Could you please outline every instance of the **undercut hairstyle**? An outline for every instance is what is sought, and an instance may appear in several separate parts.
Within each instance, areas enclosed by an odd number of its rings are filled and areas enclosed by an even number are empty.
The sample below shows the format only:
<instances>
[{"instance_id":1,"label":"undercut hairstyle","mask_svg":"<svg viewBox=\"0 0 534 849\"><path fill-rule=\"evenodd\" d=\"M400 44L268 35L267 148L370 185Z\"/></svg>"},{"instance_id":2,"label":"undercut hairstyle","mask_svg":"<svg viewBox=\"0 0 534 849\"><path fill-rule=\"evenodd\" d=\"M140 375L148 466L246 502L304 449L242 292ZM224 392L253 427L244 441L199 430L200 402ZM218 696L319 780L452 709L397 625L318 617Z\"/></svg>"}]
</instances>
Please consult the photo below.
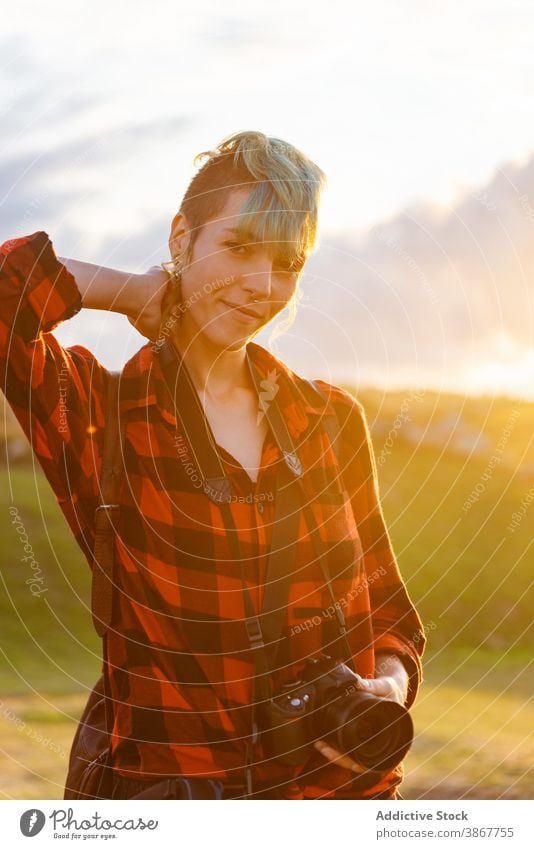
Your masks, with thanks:
<instances>
[{"instance_id":1,"label":"undercut hairstyle","mask_svg":"<svg viewBox=\"0 0 534 849\"><path fill-rule=\"evenodd\" d=\"M246 131L229 136L219 143L215 149L198 153L193 163L205 162L192 179L182 200L180 210L185 216L192 231L192 242L205 223L217 218L224 207L230 192L237 189L252 189L236 226L237 234L245 244L254 241L275 244L288 268L299 271L315 241L320 194L326 179L322 170L305 155L287 142L258 132Z\"/></svg>"},{"instance_id":2,"label":"undercut hairstyle","mask_svg":"<svg viewBox=\"0 0 534 849\"><path fill-rule=\"evenodd\" d=\"M283 269L292 272L300 272L316 240L319 200L326 181L326 175L311 159L288 142L253 131L244 131L224 138L214 149L197 154L193 164L203 163L191 180L181 202L179 212L184 214L191 232L191 237L185 259L186 264L191 257L195 241L204 225L220 215L232 190L251 189L235 227L236 237L243 245L255 242L270 243ZM164 320L176 305L178 297L177 291L169 299L163 316ZM292 312L291 323L294 317L295 303L291 302L290 308Z\"/></svg>"}]
</instances>

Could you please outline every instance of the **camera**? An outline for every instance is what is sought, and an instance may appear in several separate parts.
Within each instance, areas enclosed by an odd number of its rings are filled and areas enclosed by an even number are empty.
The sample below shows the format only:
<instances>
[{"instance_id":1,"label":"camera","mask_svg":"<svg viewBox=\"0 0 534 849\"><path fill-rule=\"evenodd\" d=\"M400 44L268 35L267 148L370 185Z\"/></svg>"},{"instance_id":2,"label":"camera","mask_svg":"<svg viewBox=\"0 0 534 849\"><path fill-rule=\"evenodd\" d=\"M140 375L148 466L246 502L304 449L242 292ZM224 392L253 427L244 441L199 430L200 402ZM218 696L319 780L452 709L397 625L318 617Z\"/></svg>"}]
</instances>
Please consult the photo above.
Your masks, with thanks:
<instances>
[{"instance_id":1,"label":"camera","mask_svg":"<svg viewBox=\"0 0 534 849\"><path fill-rule=\"evenodd\" d=\"M265 754L285 765L293 767L303 765L311 754L310 748L315 740L324 739L343 754L351 757L365 768L378 771L387 771L400 763L407 753L413 740L413 724L409 712L399 703L367 693L359 688L360 678L348 666L325 656L320 659L308 659L300 679L286 684L272 698L258 706L259 729Z\"/></svg>"}]
</instances>

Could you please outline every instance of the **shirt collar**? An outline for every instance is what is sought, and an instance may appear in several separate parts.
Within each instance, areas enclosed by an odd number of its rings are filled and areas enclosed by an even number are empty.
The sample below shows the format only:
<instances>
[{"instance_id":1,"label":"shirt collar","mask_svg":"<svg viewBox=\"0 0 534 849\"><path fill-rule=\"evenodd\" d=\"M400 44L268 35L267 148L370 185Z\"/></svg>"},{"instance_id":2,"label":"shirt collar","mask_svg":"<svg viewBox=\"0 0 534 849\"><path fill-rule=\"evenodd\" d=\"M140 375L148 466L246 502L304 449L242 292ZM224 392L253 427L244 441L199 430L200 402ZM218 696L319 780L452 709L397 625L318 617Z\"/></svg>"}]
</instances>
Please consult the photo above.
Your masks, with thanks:
<instances>
[{"instance_id":1,"label":"shirt collar","mask_svg":"<svg viewBox=\"0 0 534 849\"><path fill-rule=\"evenodd\" d=\"M247 345L247 354L262 378L260 385L264 403L276 397L292 438L297 441L311 424L310 420L317 416L334 414L329 405L325 411L324 402L319 396L316 401L307 381L295 373L284 363L264 348L250 341ZM121 409L126 410L157 405L163 418L175 427L176 419L165 383L157 346L149 341L124 366L121 382Z\"/></svg>"}]
</instances>

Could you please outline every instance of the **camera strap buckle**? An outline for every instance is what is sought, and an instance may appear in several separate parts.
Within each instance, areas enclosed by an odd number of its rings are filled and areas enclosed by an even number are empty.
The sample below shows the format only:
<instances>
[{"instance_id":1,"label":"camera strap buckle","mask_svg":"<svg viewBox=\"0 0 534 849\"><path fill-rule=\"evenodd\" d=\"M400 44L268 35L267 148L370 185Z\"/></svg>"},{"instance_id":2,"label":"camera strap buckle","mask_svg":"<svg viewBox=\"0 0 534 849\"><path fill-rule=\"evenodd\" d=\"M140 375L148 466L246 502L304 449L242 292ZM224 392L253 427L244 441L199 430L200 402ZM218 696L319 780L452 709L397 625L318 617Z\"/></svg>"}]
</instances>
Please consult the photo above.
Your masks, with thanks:
<instances>
[{"instance_id":1,"label":"camera strap buckle","mask_svg":"<svg viewBox=\"0 0 534 849\"><path fill-rule=\"evenodd\" d=\"M340 607L336 605L336 616L340 633L343 636L346 632L346 622L344 614Z\"/></svg>"},{"instance_id":2,"label":"camera strap buckle","mask_svg":"<svg viewBox=\"0 0 534 849\"><path fill-rule=\"evenodd\" d=\"M264 642L263 635L259 621L256 617L246 618L245 622L247 633L251 648L255 649L264 647Z\"/></svg>"}]
</instances>

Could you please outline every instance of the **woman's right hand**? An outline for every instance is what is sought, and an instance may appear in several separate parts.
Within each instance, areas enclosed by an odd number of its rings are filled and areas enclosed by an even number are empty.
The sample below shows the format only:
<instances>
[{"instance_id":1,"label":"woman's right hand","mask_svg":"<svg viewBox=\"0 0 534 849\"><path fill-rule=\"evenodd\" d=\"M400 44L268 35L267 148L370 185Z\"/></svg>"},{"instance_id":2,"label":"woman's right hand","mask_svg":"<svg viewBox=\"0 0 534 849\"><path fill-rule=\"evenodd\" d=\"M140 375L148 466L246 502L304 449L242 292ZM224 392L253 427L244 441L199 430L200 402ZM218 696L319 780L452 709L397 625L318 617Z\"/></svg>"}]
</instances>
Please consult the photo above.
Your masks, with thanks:
<instances>
[{"instance_id":1,"label":"woman's right hand","mask_svg":"<svg viewBox=\"0 0 534 849\"><path fill-rule=\"evenodd\" d=\"M159 331L165 297L170 290L172 278L161 266L153 266L145 274L136 274L68 258L57 257L74 277L82 298L82 303L85 308L117 312L126 315L133 326L144 336L151 340L155 340Z\"/></svg>"},{"instance_id":2,"label":"woman's right hand","mask_svg":"<svg viewBox=\"0 0 534 849\"><path fill-rule=\"evenodd\" d=\"M159 266L153 266L145 274L137 275L135 296L130 304L126 304L123 310L131 324L137 329L139 333L152 341L156 340L160 328L163 306L172 282L170 275Z\"/></svg>"}]
</instances>

